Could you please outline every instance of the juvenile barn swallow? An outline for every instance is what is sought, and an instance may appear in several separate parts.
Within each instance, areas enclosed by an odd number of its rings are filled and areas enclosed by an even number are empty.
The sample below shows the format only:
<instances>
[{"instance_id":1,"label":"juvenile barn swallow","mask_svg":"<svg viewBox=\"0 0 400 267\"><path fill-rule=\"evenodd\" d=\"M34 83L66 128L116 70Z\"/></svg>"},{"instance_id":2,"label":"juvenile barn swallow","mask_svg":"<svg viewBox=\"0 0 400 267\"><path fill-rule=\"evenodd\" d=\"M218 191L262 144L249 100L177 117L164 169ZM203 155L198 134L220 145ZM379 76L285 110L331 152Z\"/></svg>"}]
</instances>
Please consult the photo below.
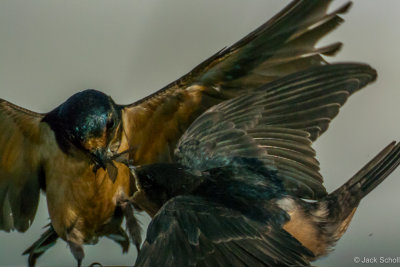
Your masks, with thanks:
<instances>
[{"instance_id":1,"label":"juvenile barn swallow","mask_svg":"<svg viewBox=\"0 0 400 267\"><path fill-rule=\"evenodd\" d=\"M134 266L310 266L310 261L329 252L346 230L361 200L387 177L400 163L400 143L392 142L348 181L334 192L327 194L323 185L318 162L311 144L317 133L328 126L330 117L337 112L348 96L347 90L351 91L374 77L374 71L367 66L344 64L319 67L285 77L244 95L223 102L209 109L194 121L178 142L172 163L158 163L131 167L138 189L133 195L141 194L147 198L156 212L148 228L146 238Z\"/></svg>"},{"instance_id":2,"label":"juvenile barn swallow","mask_svg":"<svg viewBox=\"0 0 400 267\"><path fill-rule=\"evenodd\" d=\"M338 16L350 8L350 2L331 13L326 12L331 1L295 0L270 20L231 46L223 49L200 64L187 74L153 94L130 105L118 105L108 96L96 90L87 90L76 94L50 112L41 114L30 111L0 99L0 229L7 231L14 230L25 232L35 217L40 191L45 192L51 223L46 231L25 253L29 255L28 263L32 267L40 255L60 237L67 242L79 266L84 258L83 244L95 244L99 237L106 236L120 244L124 252L128 250L130 240L121 226L123 217L127 218L127 227L130 238L138 249L140 242L140 229L134 217L130 198L137 190L135 180L126 164L140 165L171 162L175 158L173 152L181 136L193 121L207 109L227 99L248 94L267 84L292 73L327 64L322 55L334 55L341 47L341 43L315 48L316 42L344 21ZM311 142L325 131L329 122L336 114L337 109L348 96L373 80L374 76L367 70L366 78L352 88L343 88L339 101L333 103L335 112L331 113L323 111L324 117L318 117L318 123L307 126L298 124L294 119L289 129L308 129ZM293 116L308 116L312 122L315 114L307 112L307 104L302 102L302 97L294 99L287 95L287 101L292 104ZM154 214L152 203L139 193L135 195L135 207ZM305 193L311 199L317 199L325 195L321 188L313 193ZM276 113L275 119L285 123L287 119ZM271 107L271 114L279 111L279 107Z\"/></svg>"}]
</instances>

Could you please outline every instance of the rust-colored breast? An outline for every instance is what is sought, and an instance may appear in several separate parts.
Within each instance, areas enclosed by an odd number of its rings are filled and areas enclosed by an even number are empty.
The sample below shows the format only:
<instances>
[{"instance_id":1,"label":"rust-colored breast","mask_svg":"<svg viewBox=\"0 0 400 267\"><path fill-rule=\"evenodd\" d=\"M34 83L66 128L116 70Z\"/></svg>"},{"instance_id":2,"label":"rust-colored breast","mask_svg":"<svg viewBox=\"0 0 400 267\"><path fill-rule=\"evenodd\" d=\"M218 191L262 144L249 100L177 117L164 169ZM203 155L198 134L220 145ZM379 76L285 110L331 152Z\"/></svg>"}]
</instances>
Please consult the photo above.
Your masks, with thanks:
<instances>
[{"instance_id":1,"label":"rust-colored breast","mask_svg":"<svg viewBox=\"0 0 400 267\"><path fill-rule=\"evenodd\" d=\"M51 174L46 178L47 188L47 200L50 217L55 230L60 237L66 239L69 233L73 232L78 241L87 242L94 238L99 229L112 218L119 197L132 195L130 181L130 171L126 166L120 163L115 163L118 168L118 175L114 183L111 180L105 170L100 169L93 173L93 166L88 161L71 158L60 152L55 159L58 163L56 167L52 165L47 166L46 174Z\"/></svg>"}]
</instances>

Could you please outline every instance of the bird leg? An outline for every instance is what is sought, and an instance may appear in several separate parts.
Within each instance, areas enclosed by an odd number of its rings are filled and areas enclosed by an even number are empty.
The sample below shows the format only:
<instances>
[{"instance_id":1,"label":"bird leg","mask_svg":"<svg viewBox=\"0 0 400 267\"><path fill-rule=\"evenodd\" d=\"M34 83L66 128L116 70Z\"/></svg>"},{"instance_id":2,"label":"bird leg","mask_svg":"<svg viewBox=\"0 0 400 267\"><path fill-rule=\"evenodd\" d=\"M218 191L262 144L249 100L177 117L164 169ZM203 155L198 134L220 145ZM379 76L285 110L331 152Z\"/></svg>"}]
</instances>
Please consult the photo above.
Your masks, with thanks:
<instances>
[{"instance_id":1,"label":"bird leg","mask_svg":"<svg viewBox=\"0 0 400 267\"><path fill-rule=\"evenodd\" d=\"M68 241L68 244L70 248L70 250L73 255L77 261L77 266L80 267L81 267L82 261L85 255L84 252L82 245L77 243L73 241Z\"/></svg>"},{"instance_id":2,"label":"bird leg","mask_svg":"<svg viewBox=\"0 0 400 267\"><path fill-rule=\"evenodd\" d=\"M136 218L134 214L134 208L132 203L129 199L129 198L124 197L126 198L122 198L118 201L118 205L120 206L124 216L126 220L126 227L130 236L132 241L135 245L138 253L140 252L140 246L142 241L141 236L141 228L139 222Z\"/></svg>"}]
</instances>

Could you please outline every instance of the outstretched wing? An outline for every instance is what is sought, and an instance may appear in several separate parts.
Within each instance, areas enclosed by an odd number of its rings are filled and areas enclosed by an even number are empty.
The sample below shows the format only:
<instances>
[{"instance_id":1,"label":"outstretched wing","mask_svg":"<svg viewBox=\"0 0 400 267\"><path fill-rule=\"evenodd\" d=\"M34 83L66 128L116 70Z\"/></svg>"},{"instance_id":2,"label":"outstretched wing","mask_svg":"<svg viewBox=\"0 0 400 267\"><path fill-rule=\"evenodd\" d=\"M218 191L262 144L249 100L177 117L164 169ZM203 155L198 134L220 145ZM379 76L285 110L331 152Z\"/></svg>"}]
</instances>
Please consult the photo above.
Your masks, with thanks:
<instances>
[{"instance_id":1,"label":"outstretched wing","mask_svg":"<svg viewBox=\"0 0 400 267\"><path fill-rule=\"evenodd\" d=\"M237 158L256 158L264 164L267 169L275 172L288 192L302 198L318 199L326 195L319 169L319 163L315 158L315 152L311 147L312 141L327 129L330 122L338 113L340 108L351 94L375 79L377 73L367 65L357 64L334 64L314 68L287 76L256 90L252 93L228 100L209 109L196 120L192 124L180 139L175 152L176 159L179 163L196 172L235 164Z\"/></svg>"},{"instance_id":2,"label":"outstretched wing","mask_svg":"<svg viewBox=\"0 0 400 267\"><path fill-rule=\"evenodd\" d=\"M341 44L337 43L321 48L315 48L317 41L340 24L343 20L337 15L348 10L350 2L331 14L327 14L327 9L331 1L294 0L285 8L273 18L233 45L220 51L196 67L186 75L150 96L123 108L124 127L129 145L135 149L134 161L138 164L147 164L159 161L169 161L177 141L193 120L208 108L222 101L251 91L271 81L297 71L306 69L310 67L327 64L321 55L332 55L340 48Z\"/></svg>"},{"instance_id":3,"label":"outstretched wing","mask_svg":"<svg viewBox=\"0 0 400 267\"><path fill-rule=\"evenodd\" d=\"M41 175L40 162L40 144L43 142L42 137L48 129L43 127L40 122L43 115L29 111L0 99L0 229L7 231L14 229L21 231L26 231L35 217L39 196Z\"/></svg>"},{"instance_id":4,"label":"outstretched wing","mask_svg":"<svg viewBox=\"0 0 400 267\"><path fill-rule=\"evenodd\" d=\"M208 201L201 197L189 196L181 196L172 199L166 203L153 219L148 228L146 239L138 256L135 266L273 266L309 266L308 257L313 257L312 253L304 247L294 238L279 226L266 222L259 222L249 219L239 212L225 207L217 203Z\"/></svg>"}]
</instances>

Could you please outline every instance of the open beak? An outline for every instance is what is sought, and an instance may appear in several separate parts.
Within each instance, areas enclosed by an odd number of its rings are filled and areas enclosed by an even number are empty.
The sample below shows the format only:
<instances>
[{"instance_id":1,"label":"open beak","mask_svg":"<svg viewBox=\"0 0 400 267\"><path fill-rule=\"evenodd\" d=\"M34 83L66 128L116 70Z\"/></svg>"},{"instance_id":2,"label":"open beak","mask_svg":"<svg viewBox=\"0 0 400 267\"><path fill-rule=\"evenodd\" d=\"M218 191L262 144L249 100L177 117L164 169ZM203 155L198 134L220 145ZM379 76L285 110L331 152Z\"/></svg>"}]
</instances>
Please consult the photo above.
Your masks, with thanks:
<instances>
[{"instance_id":1,"label":"open beak","mask_svg":"<svg viewBox=\"0 0 400 267\"><path fill-rule=\"evenodd\" d=\"M98 149L93 153L94 157L93 159L95 163L97 168L101 168L105 169L106 167L105 163L107 162L107 158L106 154L105 149Z\"/></svg>"},{"instance_id":2,"label":"open beak","mask_svg":"<svg viewBox=\"0 0 400 267\"><path fill-rule=\"evenodd\" d=\"M98 149L92 154L94 155L94 159L95 165L93 171L95 172L100 168L102 168L107 171L109 177L112 181L114 183L118 175L118 169L115 165L113 161L114 157L109 155L105 149Z\"/></svg>"},{"instance_id":3,"label":"open beak","mask_svg":"<svg viewBox=\"0 0 400 267\"><path fill-rule=\"evenodd\" d=\"M130 160L130 154L135 150L131 148L119 153L113 154L105 149L99 149L96 150L93 154L94 155L93 159L95 163L95 165L93 171L95 172L100 168L102 168L107 171L110 178L114 183L118 174L118 169L115 165L113 161L121 163L125 165L129 168L129 167L133 166L133 162L134 161Z\"/></svg>"}]
</instances>

